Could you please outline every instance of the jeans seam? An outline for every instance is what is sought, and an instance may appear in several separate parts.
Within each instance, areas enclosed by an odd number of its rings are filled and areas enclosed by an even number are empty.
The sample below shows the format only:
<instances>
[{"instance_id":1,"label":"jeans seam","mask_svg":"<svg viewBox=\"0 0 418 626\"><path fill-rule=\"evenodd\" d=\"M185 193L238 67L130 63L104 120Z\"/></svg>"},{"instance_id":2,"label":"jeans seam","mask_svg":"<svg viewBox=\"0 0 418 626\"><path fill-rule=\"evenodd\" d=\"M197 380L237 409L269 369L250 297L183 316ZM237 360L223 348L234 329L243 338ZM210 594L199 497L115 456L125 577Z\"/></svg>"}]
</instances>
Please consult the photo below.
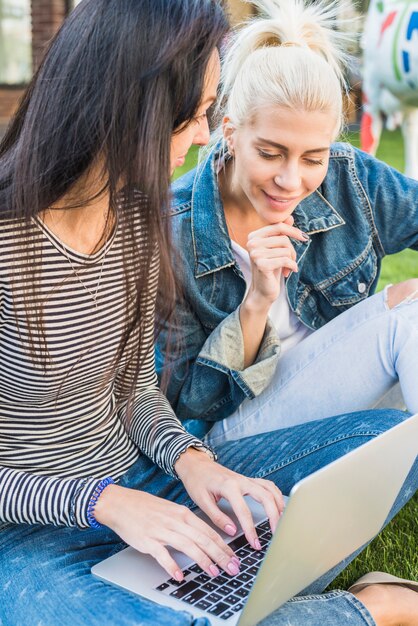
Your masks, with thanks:
<instances>
[{"instance_id":1,"label":"jeans seam","mask_svg":"<svg viewBox=\"0 0 418 626\"><path fill-rule=\"evenodd\" d=\"M282 461L266 470L261 471L256 474L255 477L262 478L278 470L299 460L304 457L306 457L319 450L339 442L355 437L367 437L380 435L382 431L378 430L368 430L366 431L362 431L341 435L306 449Z\"/></svg>"}]
</instances>

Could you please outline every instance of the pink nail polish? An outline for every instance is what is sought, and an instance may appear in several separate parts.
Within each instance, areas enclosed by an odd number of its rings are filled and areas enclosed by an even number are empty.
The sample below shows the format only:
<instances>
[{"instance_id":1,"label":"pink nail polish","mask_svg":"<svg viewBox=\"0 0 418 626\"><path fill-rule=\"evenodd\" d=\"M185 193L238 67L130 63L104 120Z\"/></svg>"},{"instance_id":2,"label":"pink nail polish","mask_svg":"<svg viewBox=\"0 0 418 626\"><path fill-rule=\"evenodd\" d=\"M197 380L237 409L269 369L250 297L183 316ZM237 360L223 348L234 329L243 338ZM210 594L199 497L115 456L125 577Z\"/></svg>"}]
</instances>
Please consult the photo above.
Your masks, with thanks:
<instances>
[{"instance_id":1,"label":"pink nail polish","mask_svg":"<svg viewBox=\"0 0 418 626\"><path fill-rule=\"evenodd\" d=\"M219 575L220 573L220 572L217 566L213 565L212 564L209 568L210 573L215 577Z\"/></svg>"},{"instance_id":2,"label":"pink nail polish","mask_svg":"<svg viewBox=\"0 0 418 626\"><path fill-rule=\"evenodd\" d=\"M236 566L240 567L240 559L238 557L234 556L232 558L231 556L231 561L233 561L238 565Z\"/></svg>"},{"instance_id":3,"label":"pink nail polish","mask_svg":"<svg viewBox=\"0 0 418 626\"><path fill-rule=\"evenodd\" d=\"M240 569L238 565L232 561L229 564L228 562L227 568L228 572L232 575L236 575L239 573L239 569Z\"/></svg>"},{"instance_id":4,"label":"pink nail polish","mask_svg":"<svg viewBox=\"0 0 418 626\"><path fill-rule=\"evenodd\" d=\"M229 524L227 524L224 528L225 531L228 535L233 536L236 534L236 529L233 525Z\"/></svg>"},{"instance_id":5,"label":"pink nail polish","mask_svg":"<svg viewBox=\"0 0 418 626\"><path fill-rule=\"evenodd\" d=\"M261 545L258 538L255 538L254 541L254 546L256 549L257 550L261 550Z\"/></svg>"}]
</instances>

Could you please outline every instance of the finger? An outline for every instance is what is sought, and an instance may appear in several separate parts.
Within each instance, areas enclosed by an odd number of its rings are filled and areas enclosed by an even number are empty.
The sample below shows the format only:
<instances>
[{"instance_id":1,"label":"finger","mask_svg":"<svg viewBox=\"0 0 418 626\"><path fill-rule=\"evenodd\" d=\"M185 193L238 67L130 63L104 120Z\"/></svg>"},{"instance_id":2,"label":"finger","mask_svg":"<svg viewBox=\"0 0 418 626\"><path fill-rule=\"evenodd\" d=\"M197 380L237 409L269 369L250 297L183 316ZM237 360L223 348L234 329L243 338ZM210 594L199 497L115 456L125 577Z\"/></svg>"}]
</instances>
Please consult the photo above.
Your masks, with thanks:
<instances>
[{"instance_id":1,"label":"finger","mask_svg":"<svg viewBox=\"0 0 418 626\"><path fill-rule=\"evenodd\" d=\"M207 534L185 527L185 534L179 533L168 533L166 540L171 546L187 555L194 561L209 575L213 577L220 574L219 566L228 574L235 575L239 572L239 561L238 557L232 557L208 538Z\"/></svg>"},{"instance_id":2,"label":"finger","mask_svg":"<svg viewBox=\"0 0 418 626\"><path fill-rule=\"evenodd\" d=\"M252 479L259 483L266 489L271 493L275 500L278 508L281 514L282 514L285 508L285 502L283 494L273 481L268 480L259 478L255 478L257 479Z\"/></svg>"},{"instance_id":3,"label":"finger","mask_svg":"<svg viewBox=\"0 0 418 626\"><path fill-rule=\"evenodd\" d=\"M175 560L171 556L169 552L166 547L157 543L153 543L148 545L148 549L149 553L170 576L179 582L183 580L184 576L182 570Z\"/></svg>"},{"instance_id":4,"label":"finger","mask_svg":"<svg viewBox=\"0 0 418 626\"><path fill-rule=\"evenodd\" d=\"M286 235L295 239L306 242L310 238L304 232L297 228L283 222L266 226L265 226L255 231L252 231L248 236L248 242L255 236L264 237L278 235Z\"/></svg>"},{"instance_id":5,"label":"finger","mask_svg":"<svg viewBox=\"0 0 418 626\"><path fill-rule=\"evenodd\" d=\"M269 259L261 259L257 262L256 269L263 273L271 272L283 268L287 268L292 271L298 273L298 266L296 262L292 259L287 257L279 257L281 258Z\"/></svg>"},{"instance_id":6,"label":"finger","mask_svg":"<svg viewBox=\"0 0 418 626\"><path fill-rule=\"evenodd\" d=\"M199 500L199 506L208 516L215 525L223 530L228 534L232 536L236 534L237 531L236 526L232 520L220 510L216 503L208 497ZM207 524L201 520L195 515L194 518L190 521L190 525L194 527L201 535L204 535L208 538L204 541L210 540L212 542L230 558L237 557L232 549L222 538L218 533Z\"/></svg>"},{"instance_id":7,"label":"finger","mask_svg":"<svg viewBox=\"0 0 418 626\"><path fill-rule=\"evenodd\" d=\"M289 224L287 225L293 226L294 222L294 219L292 215L289 215L284 221L284 223Z\"/></svg>"},{"instance_id":8,"label":"finger","mask_svg":"<svg viewBox=\"0 0 418 626\"><path fill-rule=\"evenodd\" d=\"M257 487L256 491L253 486L248 494L262 505L267 514L272 532L274 532L276 528L283 511L284 502L273 493L273 492L261 483L257 483Z\"/></svg>"},{"instance_id":9,"label":"finger","mask_svg":"<svg viewBox=\"0 0 418 626\"><path fill-rule=\"evenodd\" d=\"M237 517L247 540L254 549L259 550L262 548L258 538L251 512L244 499L241 487L237 481L233 483L225 484L222 495L229 501L235 514Z\"/></svg>"},{"instance_id":10,"label":"finger","mask_svg":"<svg viewBox=\"0 0 418 626\"><path fill-rule=\"evenodd\" d=\"M296 254L293 246L288 246L284 247L265 248L261 247L250 251L249 254L251 260L254 261L265 258L277 258L281 257L290 256L294 261L296 258Z\"/></svg>"}]
</instances>

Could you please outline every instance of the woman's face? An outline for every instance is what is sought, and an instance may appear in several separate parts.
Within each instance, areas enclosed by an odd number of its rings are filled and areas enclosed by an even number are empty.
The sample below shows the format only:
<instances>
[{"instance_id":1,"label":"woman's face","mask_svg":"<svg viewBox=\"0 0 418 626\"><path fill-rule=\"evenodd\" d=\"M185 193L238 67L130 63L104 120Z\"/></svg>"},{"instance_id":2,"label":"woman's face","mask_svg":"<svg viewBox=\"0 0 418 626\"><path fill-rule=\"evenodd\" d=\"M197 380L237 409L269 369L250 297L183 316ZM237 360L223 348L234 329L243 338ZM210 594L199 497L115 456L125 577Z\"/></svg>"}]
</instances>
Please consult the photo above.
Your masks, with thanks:
<instances>
[{"instance_id":1,"label":"woman's face","mask_svg":"<svg viewBox=\"0 0 418 626\"><path fill-rule=\"evenodd\" d=\"M321 184L327 172L330 146L335 136L336 118L328 112L320 111L297 111L278 106L272 106L258 111L251 121L238 128L234 128L228 118L224 118L224 133L230 153L235 157L230 171L229 188L238 199L239 204L245 209L253 208L267 225L282 222L288 218L300 202L315 191Z\"/></svg>"},{"instance_id":2,"label":"woman's face","mask_svg":"<svg viewBox=\"0 0 418 626\"><path fill-rule=\"evenodd\" d=\"M207 111L216 99L217 93L217 89L220 77L220 62L218 50L214 50L208 64L205 80L205 86L201 103L197 112L196 118L179 131L172 135L170 159L171 167L171 175L176 168L183 165L188 151L193 144L202 146L208 143L210 135L207 117Z\"/></svg>"}]
</instances>

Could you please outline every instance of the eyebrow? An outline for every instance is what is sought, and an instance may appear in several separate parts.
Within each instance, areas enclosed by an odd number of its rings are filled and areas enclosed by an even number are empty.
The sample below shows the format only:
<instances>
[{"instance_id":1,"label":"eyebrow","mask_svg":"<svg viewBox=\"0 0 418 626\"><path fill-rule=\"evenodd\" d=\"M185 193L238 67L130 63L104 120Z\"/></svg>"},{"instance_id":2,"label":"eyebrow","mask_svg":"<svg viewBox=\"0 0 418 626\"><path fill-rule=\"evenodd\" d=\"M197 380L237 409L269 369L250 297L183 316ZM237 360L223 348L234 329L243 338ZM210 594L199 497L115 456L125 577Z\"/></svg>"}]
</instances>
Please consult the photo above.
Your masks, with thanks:
<instances>
[{"instance_id":1,"label":"eyebrow","mask_svg":"<svg viewBox=\"0 0 418 626\"><path fill-rule=\"evenodd\" d=\"M284 151L288 152L289 148L283 145L264 138L258 137L256 142L265 143L272 146L273 147L278 148ZM321 147L313 149L307 150L303 153L306 154L322 152L328 152L329 150L329 146L325 147Z\"/></svg>"}]
</instances>

